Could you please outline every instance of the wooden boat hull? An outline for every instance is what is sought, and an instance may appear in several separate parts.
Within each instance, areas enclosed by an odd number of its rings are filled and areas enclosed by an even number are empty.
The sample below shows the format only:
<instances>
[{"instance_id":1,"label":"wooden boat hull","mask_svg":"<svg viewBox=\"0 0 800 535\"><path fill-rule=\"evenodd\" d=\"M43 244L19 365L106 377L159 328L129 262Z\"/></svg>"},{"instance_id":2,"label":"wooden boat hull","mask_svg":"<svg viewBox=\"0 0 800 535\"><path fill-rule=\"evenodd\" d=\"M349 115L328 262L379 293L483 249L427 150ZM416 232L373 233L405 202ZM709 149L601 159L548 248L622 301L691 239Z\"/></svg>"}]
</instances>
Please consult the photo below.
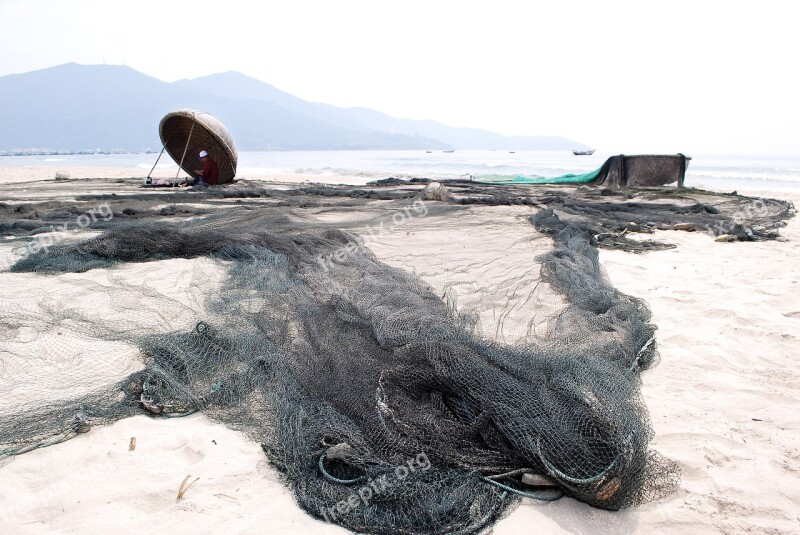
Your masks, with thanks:
<instances>
[{"instance_id":1,"label":"wooden boat hull","mask_svg":"<svg viewBox=\"0 0 800 535\"><path fill-rule=\"evenodd\" d=\"M606 161L601 169L601 173L595 184L611 188L642 187L656 187L676 183L678 187L683 187L686 169L691 158L681 154L675 155L620 155L611 157Z\"/></svg>"},{"instance_id":2,"label":"wooden boat hull","mask_svg":"<svg viewBox=\"0 0 800 535\"><path fill-rule=\"evenodd\" d=\"M202 167L199 156L200 150L206 150L219 168L219 185L232 182L236 174L238 159L238 151L230 133L224 125L219 120L207 113L191 109L182 109L166 115L161 121L159 127L159 132L162 143L166 150L172 158L183 170L192 175L193 171Z\"/></svg>"}]
</instances>

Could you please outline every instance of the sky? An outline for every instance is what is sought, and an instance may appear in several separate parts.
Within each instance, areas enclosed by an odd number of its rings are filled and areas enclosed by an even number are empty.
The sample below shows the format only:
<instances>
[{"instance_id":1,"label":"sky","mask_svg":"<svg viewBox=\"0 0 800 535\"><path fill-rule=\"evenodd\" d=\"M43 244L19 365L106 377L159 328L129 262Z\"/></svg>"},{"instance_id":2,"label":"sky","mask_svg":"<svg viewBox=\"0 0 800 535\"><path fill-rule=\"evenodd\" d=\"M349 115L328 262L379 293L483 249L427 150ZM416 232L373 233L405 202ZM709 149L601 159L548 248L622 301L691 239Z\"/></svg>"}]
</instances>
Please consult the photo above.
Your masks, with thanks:
<instances>
[{"instance_id":1,"label":"sky","mask_svg":"<svg viewBox=\"0 0 800 535\"><path fill-rule=\"evenodd\" d=\"M800 2L792 1L568 1L445 0L359 1L343 0L221 1L0 0L0 75L26 72L69 62L85 64L124 64L165 82L236 70L305 99L345 107L366 106L400 118L433 119L450 125L482 128L510 135L557 135L580 141L604 152L629 154L637 152L800 155Z\"/></svg>"}]
</instances>

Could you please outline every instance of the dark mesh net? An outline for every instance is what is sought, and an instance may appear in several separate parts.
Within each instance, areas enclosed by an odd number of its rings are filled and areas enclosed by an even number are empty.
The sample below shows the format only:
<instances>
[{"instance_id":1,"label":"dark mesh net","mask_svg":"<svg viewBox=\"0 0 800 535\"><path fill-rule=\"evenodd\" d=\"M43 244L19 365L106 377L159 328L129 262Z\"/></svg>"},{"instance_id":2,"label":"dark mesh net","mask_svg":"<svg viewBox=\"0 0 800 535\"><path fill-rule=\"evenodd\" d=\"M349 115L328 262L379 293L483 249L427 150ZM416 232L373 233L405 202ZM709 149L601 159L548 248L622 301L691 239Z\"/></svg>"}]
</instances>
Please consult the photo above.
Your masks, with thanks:
<instances>
[{"instance_id":1,"label":"dark mesh net","mask_svg":"<svg viewBox=\"0 0 800 535\"><path fill-rule=\"evenodd\" d=\"M639 193L642 202L589 190L517 190L452 183L450 203L413 201L420 187L401 183L375 189L322 187L280 190L244 184L221 192L105 195L1 207L6 233L17 237L6 244L7 280L24 288L41 287L18 298L7 288L0 320L0 459L64 440L102 424L142 412L171 418L200 411L256 440L306 512L356 531L375 533L471 533L488 527L521 496L550 501L565 494L599 508L615 510L653 500L674 491L680 478L676 465L648 448L652 432L640 392L640 373L657 362L655 332L645 301L619 293L603 276L595 244L638 250L659 247L626 235L676 223L729 224L749 201L742 197L702 193ZM476 204L518 204L538 206L533 223L552 238L531 231L532 263L485 274L484 280L465 280L472 267L468 250L435 281L379 261L363 238L403 212L425 236L445 240L442 229L461 228L485 207ZM789 204L760 200L767 211L736 222L757 238L768 238L792 210ZM50 244L42 230L93 212L93 224ZM597 236L599 228L619 235L611 241Z\"/></svg>"}]
</instances>

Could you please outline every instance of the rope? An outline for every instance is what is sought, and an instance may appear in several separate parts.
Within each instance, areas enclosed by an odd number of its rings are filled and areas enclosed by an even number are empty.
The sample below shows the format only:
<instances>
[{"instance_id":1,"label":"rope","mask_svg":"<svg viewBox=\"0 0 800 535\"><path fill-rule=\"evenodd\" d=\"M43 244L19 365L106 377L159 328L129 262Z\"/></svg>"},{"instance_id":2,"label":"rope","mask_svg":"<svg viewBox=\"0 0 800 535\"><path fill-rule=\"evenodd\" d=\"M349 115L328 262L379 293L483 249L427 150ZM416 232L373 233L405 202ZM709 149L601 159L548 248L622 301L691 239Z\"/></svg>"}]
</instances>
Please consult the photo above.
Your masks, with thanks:
<instances>
[{"instance_id":1,"label":"rope","mask_svg":"<svg viewBox=\"0 0 800 535\"><path fill-rule=\"evenodd\" d=\"M158 163L165 150L166 146L165 147L165 143L162 147L161 151L154 164L151 169L146 178L146 181L145 183L149 183L147 180L151 180L151 175Z\"/></svg>"},{"instance_id":2,"label":"rope","mask_svg":"<svg viewBox=\"0 0 800 535\"><path fill-rule=\"evenodd\" d=\"M326 457L326 452L323 452L320 456L318 463L319 470L325 478L332 482L337 484L348 485L356 483L363 481L366 478L363 476L353 479L346 480L337 478L329 473L324 466L324 461Z\"/></svg>"},{"instance_id":3,"label":"rope","mask_svg":"<svg viewBox=\"0 0 800 535\"><path fill-rule=\"evenodd\" d=\"M191 140L193 132L195 125L195 114L192 114L192 124L188 138L179 164L179 168L175 178L178 179L178 176L182 168L186 153L188 149L189 144Z\"/></svg>"},{"instance_id":4,"label":"rope","mask_svg":"<svg viewBox=\"0 0 800 535\"><path fill-rule=\"evenodd\" d=\"M158 416L165 418L180 418L188 416L196 413L201 409L191 409L190 411L184 412L177 412L171 413L162 411Z\"/></svg>"},{"instance_id":5,"label":"rope","mask_svg":"<svg viewBox=\"0 0 800 535\"><path fill-rule=\"evenodd\" d=\"M655 340L655 335L652 336L652 337L648 339L646 343L643 346L637 353L637 357L641 355Z\"/></svg>"},{"instance_id":6,"label":"rope","mask_svg":"<svg viewBox=\"0 0 800 535\"><path fill-rule=\"evenodd\" d=\"M523 497L546 502L555 501L564 496L564 492L558 487L543 492L551 494L541 494L530 491L523 491L496 481L488 477L481 478L486 482L496 486L505 491Z\"/></svg>"},{"instance_id":7,"label":"rope","mask_svg":"<svg viewBox=\"0 0 800 535\"><path fill-rule=\"evenodd\" d=\"M655 341L655 334L650 338L646 342L638 352L636 357L633 363L629 369L629 371L634 371L639 364L642 355Z\"/></svg>"},{"instance_id":8,"label":"rope","mask_svg":"<svg viewBox=\"0 0 800 535\"><path fill-rule=\"evenodd\" d=\"M505 479L519 475L530 473L536 473L532 469L528 468L522 468L503 473L489 476L485 476L491 479L497 480L501 479Z\"/></svg>"},{"instance_id":9,"label":"rope","mask_svg":"<svg viewBox=\"0 0 800 535\"><path fill-rule=\"evenodd\" d=\"M542 494L531 491L524 491L499 482L498 480L507 479L520 475L528 473L535 473L531 468L522 468L507 472L490 476L485 476L481 479L504 490L520 496L541 501L555 501L563 497L564 493L560 488L554 488L543 492L551 494Z\"/></svg>"},{"instance_id":10,"label":"rope","mask_svg":"<svg viewBox=\"0 0 800 535\"><path fill-rule=\"evenodd\" d=\"M608 467L598 474L585 479L575 478L567 475L558 469L544 457L541 451L540 443L540 439L537 439L537 444L538 456L543 464L553 476L559 479L573 484L584 485L598 482L607 475L610 470L615 466L619 458L620 457L615 458Z\"/></svg>"}]
</instances>

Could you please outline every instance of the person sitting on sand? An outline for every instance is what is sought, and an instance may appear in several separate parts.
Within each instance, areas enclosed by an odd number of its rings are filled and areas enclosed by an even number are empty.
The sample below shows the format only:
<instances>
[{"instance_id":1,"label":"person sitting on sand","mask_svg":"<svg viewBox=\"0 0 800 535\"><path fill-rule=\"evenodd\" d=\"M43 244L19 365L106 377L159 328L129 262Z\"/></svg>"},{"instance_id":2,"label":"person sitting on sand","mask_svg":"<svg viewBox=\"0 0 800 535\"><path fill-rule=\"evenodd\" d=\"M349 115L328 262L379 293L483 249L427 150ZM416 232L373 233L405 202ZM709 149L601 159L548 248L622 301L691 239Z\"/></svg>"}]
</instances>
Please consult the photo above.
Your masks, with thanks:
<instances>
[{"instance_id":1,"label":"person sitting on sand","mask_svg":"<svg viewBox=\"0 0 800 535\"><path fill-rule=\"evenodd\" d=\"M209 157L207 150L202 150L199 154L203 167L194 171L196 178L190 185L211 186L218 184L219 172L218 167L215 161Z\"/></svg>"}]
</instances>

